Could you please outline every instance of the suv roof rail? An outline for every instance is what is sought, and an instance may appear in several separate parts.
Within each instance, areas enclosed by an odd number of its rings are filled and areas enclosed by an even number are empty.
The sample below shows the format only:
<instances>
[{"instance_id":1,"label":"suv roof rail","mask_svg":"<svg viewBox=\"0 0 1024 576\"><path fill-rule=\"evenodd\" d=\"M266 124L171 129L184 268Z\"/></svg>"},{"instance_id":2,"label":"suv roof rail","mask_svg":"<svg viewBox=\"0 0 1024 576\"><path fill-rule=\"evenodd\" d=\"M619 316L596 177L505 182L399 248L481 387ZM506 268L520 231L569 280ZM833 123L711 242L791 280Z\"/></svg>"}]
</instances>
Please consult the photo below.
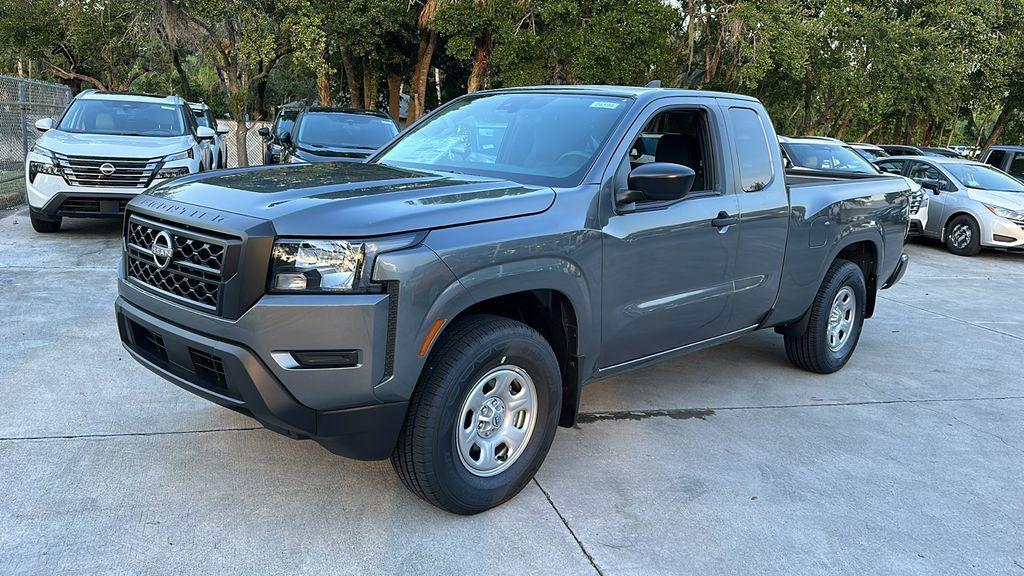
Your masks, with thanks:
<instances>
[{"instance_id":1,"label":"suv roof rail","mask_svg":"<svg viewBox=\"0 0 1024 576\"><path fill-rule=\"evenodd\" d=\"M661 88L662 86L662 81L660 80L652 80L645 85L646 88Z\"/></svg>"},{"instance_id":2,"label":"suv roof rail","mask_svg":"<svg viewBox=\"0 0 1024 576\"><path fill-rule=\"evenodd\" d=\"M99 90L95 88L89 88L82 91L75 95L75 99L76 98L94 93L99 92Z\"/></svg>"}]
</instances>

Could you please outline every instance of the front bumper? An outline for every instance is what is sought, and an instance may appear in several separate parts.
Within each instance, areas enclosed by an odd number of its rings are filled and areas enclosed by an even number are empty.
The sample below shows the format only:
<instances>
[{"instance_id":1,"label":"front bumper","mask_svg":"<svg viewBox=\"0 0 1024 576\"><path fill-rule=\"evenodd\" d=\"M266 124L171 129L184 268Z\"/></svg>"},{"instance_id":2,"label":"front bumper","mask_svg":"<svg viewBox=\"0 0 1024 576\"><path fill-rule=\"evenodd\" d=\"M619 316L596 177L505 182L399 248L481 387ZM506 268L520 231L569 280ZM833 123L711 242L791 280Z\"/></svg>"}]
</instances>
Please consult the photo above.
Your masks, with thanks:
<instances>
[{"instance_id":1,"label":"front bumper","mask_svg":"<svg viewBox=\"0 0 1024 576\"><path fill-rule=\"evenodd\" d=\"M996 216L986 217L982 225L982 246L993 248L1000 248L1015 251L1024 250L1024 225Z\"/></svg>"},{"instance_id":2,"label":"front bumper","mask_svg":"<svg viewBox=\"0 0 1024 576\"><path fill-rule=\"evenodd\" d=\"M121 339L124 346L136 360L158 375L186 390L213 402L251 416L269 429L294 438L311 438L333 452L355 459L370 460L387 458L394 448L406 414L407 402L378 403L332 410L316 409L299 401L254 350L237 343L213 337L185 328L146 312L120 296L114 305ZM302 379L320 370L292 370L291 380Z\"/></svg>"}]
</instances>

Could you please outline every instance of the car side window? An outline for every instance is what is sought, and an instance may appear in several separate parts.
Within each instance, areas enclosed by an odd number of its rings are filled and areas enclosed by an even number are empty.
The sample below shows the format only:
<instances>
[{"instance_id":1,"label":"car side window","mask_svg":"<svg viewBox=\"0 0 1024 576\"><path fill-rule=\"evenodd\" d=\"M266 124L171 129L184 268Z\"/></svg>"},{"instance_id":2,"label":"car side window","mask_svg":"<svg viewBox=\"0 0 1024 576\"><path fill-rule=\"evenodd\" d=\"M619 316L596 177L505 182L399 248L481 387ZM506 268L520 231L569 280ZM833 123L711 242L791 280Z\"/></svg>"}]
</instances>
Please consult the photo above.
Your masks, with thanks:
<instances>
[{"instance_id":1,"label":"car side window","mask_svg":"<svg viewBox=\"0 0 1024 576\"><path fill-rule=\"evenodd\" d=\"M684 165L694 170L695 176L691 191L711 190L715 189L712 169L710 142L706 113L703 109L681 108L662 111L652 117L634 141L629 151L629 170L654 162L662 162Z\"/></svg>"},{"instance_id":2,"label":"car side window","mask_svg":"<svg viewBox=\"0 0 1024 576\"><path fill-rule=\"evenodd\" d=\"M739 166L742 190L746 192L754 192L764 189L774 177L774 163L764 125L758 113L754 109L739 107L733 107L728 110L736 151L736 155Z\"/></svg>"},{"instance_id":3,"label":"car side window","mask_svg":"<svg viewBox=\"0 0 1024 576\"><path fill-rule=\"evenodd\" d=\"M1016 152L1006 172L1018 179L1024 179L1024 152Z\"/></svg>"},{"instance_id":4,"label":"car side window","mask_svg":"<svg viewBox=\"0 0 1024 576\"><path fill-rule=\"evenodd\" d=\"M881 171L886 173L898 175L902 173L904 166L904 162L896 160L887 160L876 162L876 164Z\"/></svg>"},{"instance_id":5,"label":"car side window","mask_svg":"<svg viewBox=\"0 0 1024 576\"><path fill-rule=\"evenodd\" d=\"M997 168L1001 168L1003 164L1006 155L1006 151L1002 150L992 150L990 152L985 160L986 163L993 166ZM1017 155L1019 158L1020 154Z\"/></svg>"},{"instance_id":6,"label":"car side window","mask_svg":"<svg viewBox=\"0 0 1024 576\"><path fill-rule=\"evenodd\" d=\"M951 188L951 183L938 169L931 165L920 161L912 163L908 175L908 176L919 183L924 180L936 180L941 182L943 186Z\"/></svg>"}]
</instances>

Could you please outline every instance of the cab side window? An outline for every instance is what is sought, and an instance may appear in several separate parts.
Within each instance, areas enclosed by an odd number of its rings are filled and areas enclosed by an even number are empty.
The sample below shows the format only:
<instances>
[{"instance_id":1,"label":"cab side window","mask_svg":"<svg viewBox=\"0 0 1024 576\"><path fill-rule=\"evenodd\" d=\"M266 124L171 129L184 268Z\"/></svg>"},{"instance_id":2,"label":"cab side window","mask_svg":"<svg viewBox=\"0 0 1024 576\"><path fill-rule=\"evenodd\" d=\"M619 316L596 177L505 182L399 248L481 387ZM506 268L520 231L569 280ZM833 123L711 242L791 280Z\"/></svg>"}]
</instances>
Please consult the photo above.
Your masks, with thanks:
<instances>
[{"instance_id":1,"label":"cab side window","mask_svg":"<svg viewBox=\"0 0 1024 576\"><path fill-rule=\"evenodd\" d=\"M694 170L696 175L691 190L698 191L714 189L713 175L710 169L711 164L710 143L707 125L707 119L703 110L695 109L673 109L658 113L650 120L635 140L629 152L629 165L631 169L653 162L663 162L684 165Z\"/></svg>"},{"instance_id":2,"label":"cab side window","mask_svg":"<svg viewBox=\"0 0 1024 576\"><path fill-rule=\"evenodd\" d=\"M1016 152L1007 170L1008 173L1018 179L1024 179L1024 152Z\"/></svg>"},{"instance_id":3,"label":"cab side window","mask_svg":"<svg viewBox=\"0 0 1024 576\"><path fill-rule=\"evenodd\" d=\"M742 188L743 192L754 192L764 189L774 177L774 161L768 143L768 139L764 126L758 113L754 109L739 107L729 108L729 115L732 126L732 132L736 149L736 154L739 165Z\"/></svg>"},{"instance_id":4,"label":"cab side window","mask_svg":"<svg viewBox=\"0 0 1024 576\"><path fill-rule=\"evenodd\" d=\"M1003 150L992 150L990 152L985 160L985 163L1001 169L1007 152Z\"/></svg>"}]
</instances>

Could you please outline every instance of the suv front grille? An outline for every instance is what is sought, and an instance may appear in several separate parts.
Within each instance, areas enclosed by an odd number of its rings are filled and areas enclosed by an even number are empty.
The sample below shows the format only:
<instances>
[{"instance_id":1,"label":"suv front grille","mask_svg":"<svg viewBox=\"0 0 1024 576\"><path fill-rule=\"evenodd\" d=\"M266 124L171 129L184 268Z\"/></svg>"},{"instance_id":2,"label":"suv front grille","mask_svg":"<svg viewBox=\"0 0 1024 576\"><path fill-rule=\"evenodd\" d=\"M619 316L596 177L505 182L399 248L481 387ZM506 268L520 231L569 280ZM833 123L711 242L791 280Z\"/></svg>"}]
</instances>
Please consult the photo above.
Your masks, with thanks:
<instances>
[{"instance_id":1,"label":"suv front grille","mask_svg":"<svg viewBox=\"0 0 1024 576\"><path fill-rule=\"evenodd\" d=\"M924 199L924 194L923 190L920 190L915 193L912 193L909 200L909 210L911 215L917 214L921 207L923 203Z\"/></svg>"},{"instance_id":2,"label":"suv front grille","mask_svg":"<svg viewBox=\"0 0 1024 576\"><path fill-rule=\"evenodd\" d=\"M129 279L172 300L214 313L220 313L224 284L232 274L227 269L228 248L231 243L230 239L184 227L180 227L130 214L127 222L125 239L126 257L126 274ZM154 255L154 248L158 245L157 238L165 232L170 241L171 256L165 260ZM159 246L167 247L162 241Z\"/></svg>"},{"instance_id":3,"label":"suv front grille","mask_svg":"<svg viewBox=\"0 0 1024 576\"><path fill-rule=\"evenodd\" d=\"M69 184L80 186L146 188L151 182L154 175L162 165L161 159L97 158L55 154L54 157Z\"/></svg>"}]
</instances>

